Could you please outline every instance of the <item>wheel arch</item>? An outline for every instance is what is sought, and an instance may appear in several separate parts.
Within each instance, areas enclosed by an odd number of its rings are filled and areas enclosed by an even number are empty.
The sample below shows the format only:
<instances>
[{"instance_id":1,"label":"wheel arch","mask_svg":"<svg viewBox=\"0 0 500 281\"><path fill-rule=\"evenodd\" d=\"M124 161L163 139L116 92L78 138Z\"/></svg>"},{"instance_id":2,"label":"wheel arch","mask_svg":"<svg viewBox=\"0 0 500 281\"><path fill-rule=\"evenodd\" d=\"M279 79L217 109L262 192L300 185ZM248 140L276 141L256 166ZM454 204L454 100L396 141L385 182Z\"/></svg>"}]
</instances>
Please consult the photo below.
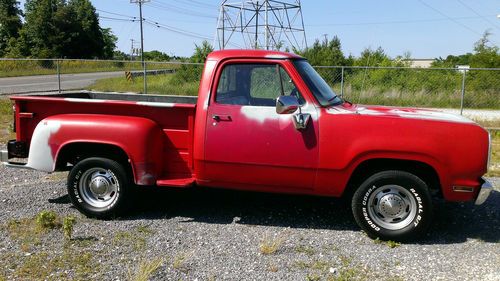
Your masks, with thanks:
<instances>
[{"instance_id":1,"label":"wheel arch","mask_svg":"<svg viewBox=\"0 0 500 281\"><path fill-rule=\"evenodd\" d=\"M436 196L442 197L441 181L438 173L435 168L431 165L422 161L401 159L379 158L374 158L365 160L358 164L351 174L345 188L342 196L349 198L352 196L361 183L374 174L386 170L398 170L411 173L422 179L426 183L429 188L431 193Z\"/></svg>"},{"instance_id":2,"label":"wheel arch","mask_svg":"<svg viewBox=\"0 0 500 281\"><path fill-rule=\"evenodd\" d=\"M124 148L116 144L81 141L77 141L71 142L62 145L56 154L55 171L64 171L69 169L68 164L74 165L83 159L93 157L100 157L114 160L121 164L130 166L131 169L133 169L130 163L130 156L126 152Z\"/></svg>"}]
</instances>

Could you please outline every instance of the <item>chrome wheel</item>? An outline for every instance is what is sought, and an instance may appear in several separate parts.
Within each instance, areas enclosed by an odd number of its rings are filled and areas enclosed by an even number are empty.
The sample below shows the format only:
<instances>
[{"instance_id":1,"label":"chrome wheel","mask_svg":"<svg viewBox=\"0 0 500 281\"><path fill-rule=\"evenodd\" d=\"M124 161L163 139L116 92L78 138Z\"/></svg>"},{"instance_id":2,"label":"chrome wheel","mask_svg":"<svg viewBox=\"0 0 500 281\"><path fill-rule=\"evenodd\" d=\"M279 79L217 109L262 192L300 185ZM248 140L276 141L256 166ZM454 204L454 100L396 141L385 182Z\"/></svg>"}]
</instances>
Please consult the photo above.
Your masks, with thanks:
<instances>
[{"instance_id":1,"label":"chrome wheel","mask_svg":"<svg viewBox=\"0 0 500 281\"><path fill-rule=\"evenodd\" d=\"M81 199L86 203L95 208L105 208L113 205L118 197L118 193L120 189L120 185L118 179L111 170L95 167L97 168L90 168L83 173L78 184L79 193L81 194Z\"/></svg>"},{"instance_id":2,"label":"chrome wheel","mask_svg":"<svg viewBox=\"0 0 500 281\"><path fill-rule=\"evenodd\" d=\"M399 230L409 225L415 218L417 214L417 210L418 206L415 198L411 193L411 192L399 185L385 185L375 189L369 196L367 205L368 213L373 222L382 227L389 230Z\"/></svg>"}]
</instances>

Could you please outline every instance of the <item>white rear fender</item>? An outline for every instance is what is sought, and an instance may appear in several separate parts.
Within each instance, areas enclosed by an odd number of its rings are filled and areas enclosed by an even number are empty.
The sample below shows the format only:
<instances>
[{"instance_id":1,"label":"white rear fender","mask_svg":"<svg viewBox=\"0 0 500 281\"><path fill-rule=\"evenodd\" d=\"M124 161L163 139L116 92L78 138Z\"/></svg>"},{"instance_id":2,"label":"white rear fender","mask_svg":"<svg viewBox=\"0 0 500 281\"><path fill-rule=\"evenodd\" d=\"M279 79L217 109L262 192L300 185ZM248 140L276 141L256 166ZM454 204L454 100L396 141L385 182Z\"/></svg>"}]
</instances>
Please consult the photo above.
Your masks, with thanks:
<instances>
[{"instance_id":1,"label":"white rear fender","mask_svg":"<svg viewBox=\"0 0 500 281\"><path fill-rule=\"evenodd\" d=\"M26 166L27 167L38 170L48 172L53 172L55 168L55 163L56 161L55 156L49 144L50 137L58 132L61 127L61 122L57 120L42 120L36 127L33 134L31 141L29 152L28 162Z\"/></svg>"}]
</instances>

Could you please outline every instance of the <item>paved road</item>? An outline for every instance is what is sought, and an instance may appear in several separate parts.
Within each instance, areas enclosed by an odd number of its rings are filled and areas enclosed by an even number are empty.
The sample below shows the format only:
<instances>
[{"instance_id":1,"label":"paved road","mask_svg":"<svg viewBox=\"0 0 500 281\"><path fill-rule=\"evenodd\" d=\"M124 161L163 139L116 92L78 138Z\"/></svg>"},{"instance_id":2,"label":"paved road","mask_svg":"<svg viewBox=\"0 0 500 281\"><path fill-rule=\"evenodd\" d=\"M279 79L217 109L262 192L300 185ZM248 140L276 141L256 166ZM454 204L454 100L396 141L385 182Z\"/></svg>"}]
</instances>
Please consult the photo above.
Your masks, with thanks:
<instances>
[{"instance_id":1,"label":"paved road","mask_svg":"<svg viewBox=\"0 0 500 281\"><path fill-rule=\"evenodd\" d=\"M30 76L16 77L0 78L0 94L4 94L23 93L37 91L53 91L58 90L58 80L57 75L41 75L37 76ZM90 85L99 79L123 76L124 78L124 71L119 71L117 72L103 72L93 73L71 74L65 74L61 75L61 89L64 90L81 89Z\"/></svg>"}]
</instances>

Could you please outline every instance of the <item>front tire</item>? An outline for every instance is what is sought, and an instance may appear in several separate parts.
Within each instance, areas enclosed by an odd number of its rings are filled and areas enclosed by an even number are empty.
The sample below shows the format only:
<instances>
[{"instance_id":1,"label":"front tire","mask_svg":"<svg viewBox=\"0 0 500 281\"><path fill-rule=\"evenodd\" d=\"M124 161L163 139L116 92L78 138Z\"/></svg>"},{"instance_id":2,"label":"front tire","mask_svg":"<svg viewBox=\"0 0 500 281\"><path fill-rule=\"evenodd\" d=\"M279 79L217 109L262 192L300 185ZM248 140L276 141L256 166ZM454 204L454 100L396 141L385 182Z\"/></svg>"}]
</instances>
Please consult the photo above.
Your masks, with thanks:
<instances>
[{"instance_id":1,"label":"front tire","mask_svg":"<svg viewBox=\"0 0 500 281\"><path fill-rule=\"evenodd\" d=\"M113 218L119 215L125 210L126 204L125 202L128 196L130 181L126 171L122 165L112 159L97 158L87 158L77 163L70 172L68 176L67 188L69 196L74 206L81 212L87 216L103 219Z\"/></svg>"},{"instance_id":2,"label":"front tire","mask_svg":"<svg viewBox=\"0 0 500 281\"><path fill-rule=\"evenodd\" d=\"M372 238L379 238L385 240L407 241L415 239L425 231L428 227L432 218L432 200L426 183L413 174L402 171L384 171L375 174L366 179L354 194L352 200L352 209L354 217L359 226Z\"/></svg>"}]
</instances>

